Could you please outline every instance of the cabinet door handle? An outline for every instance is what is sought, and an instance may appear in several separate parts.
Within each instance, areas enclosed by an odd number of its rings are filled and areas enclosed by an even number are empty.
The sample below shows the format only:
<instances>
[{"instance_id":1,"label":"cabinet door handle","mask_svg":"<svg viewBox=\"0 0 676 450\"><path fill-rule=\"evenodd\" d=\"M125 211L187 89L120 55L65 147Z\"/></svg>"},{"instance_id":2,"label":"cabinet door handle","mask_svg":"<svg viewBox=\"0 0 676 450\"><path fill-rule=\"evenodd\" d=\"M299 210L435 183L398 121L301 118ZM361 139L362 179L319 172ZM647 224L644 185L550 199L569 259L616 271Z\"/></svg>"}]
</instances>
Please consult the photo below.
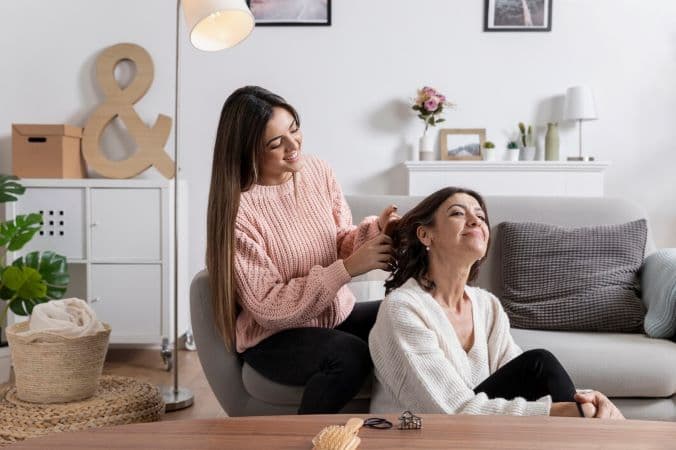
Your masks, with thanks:
<instances>
[{"instance_id":1,"label":"cabinet door handle","mask_svg":"<svg viewBox=\"0 0 676 450\"><path fill-rule=\"evenodd\" d=\"M92 222L90 226L91 227L93 228L94 227L98 226L98 222Z\"/></svg>"},{"instance_id":2,"label":"cabinet door handle","mask_svg":"<svg viewBox=\"0 0 676 450\"><path fill-rule=\"evenodd\" d=\"M90 302L91 304L96 303L100 301L100 297L93 297Z\"/></svg>"}]
</instances>

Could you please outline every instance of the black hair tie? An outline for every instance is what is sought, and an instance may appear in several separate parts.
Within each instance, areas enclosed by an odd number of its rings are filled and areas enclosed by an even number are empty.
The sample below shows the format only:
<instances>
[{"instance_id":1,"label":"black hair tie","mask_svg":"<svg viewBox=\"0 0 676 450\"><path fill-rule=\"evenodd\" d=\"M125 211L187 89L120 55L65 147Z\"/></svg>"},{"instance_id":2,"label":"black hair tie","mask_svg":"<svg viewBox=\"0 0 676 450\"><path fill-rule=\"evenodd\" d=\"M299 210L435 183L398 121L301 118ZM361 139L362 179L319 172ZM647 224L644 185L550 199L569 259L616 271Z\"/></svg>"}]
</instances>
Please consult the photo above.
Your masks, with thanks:
<instances>
[{"instance_id":1,"label":"black hair tie","mask_svg":"<svg viewBox=\"0 0 676 450\"><path fill-rule=\"evenodd\" d=\"M371 428L378 429L388 429L392 428L393 424L389 421L383 418L379 418L375 417L376 418L367 418L364 422L364 426Z\"/></svg>"}]
</instances>

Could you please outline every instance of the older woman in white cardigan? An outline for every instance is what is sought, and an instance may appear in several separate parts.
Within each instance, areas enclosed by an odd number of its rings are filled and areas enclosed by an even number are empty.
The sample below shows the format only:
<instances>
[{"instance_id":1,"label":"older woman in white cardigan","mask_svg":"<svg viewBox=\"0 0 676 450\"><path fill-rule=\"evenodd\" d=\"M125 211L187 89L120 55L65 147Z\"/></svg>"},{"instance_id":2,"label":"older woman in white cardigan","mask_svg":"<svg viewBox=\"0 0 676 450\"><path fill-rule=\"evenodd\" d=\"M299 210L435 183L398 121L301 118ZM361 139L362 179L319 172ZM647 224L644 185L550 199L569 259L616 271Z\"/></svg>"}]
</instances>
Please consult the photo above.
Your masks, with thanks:
<instances>
[{"instance_id":1,"label":"older woman in white cardigan","mask_svg":"<svg viewBox=\"0 0 676 450\"><path fill-rule=\"evenodd\" d=\"M602 394L596 391L578 394L571 379L554 355L545 350L533 350L523 353L510 334L509 321L498 299L487 291L467 285L477 274L488 248L490 228L485 203L479 194L470 190L455 188L445 188L429 196L399 220L388 227L395 250L392 275L385 284L387 295L380 307L376 322L369 336L369 344L377 379L372 398L371 411L381 413L408 410L421 413L537 415L623 418L621 412Z\"/></svg>"}]
</instances>

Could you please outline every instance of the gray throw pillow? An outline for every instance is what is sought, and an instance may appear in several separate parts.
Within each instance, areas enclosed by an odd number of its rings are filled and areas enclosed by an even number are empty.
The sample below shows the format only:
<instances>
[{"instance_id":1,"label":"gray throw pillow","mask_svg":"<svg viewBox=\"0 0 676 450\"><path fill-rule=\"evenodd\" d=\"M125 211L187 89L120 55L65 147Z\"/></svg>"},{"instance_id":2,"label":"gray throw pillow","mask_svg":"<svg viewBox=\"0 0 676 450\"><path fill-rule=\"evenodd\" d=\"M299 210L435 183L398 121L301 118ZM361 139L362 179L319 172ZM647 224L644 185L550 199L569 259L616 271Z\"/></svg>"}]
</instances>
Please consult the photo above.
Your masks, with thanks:
<instances>
[{"instance_id":1,"label":"gray throw pillow","mask_svg":"<svg viewBox=\"0 0 676 450\"><path fill-rule=\"evenodd\" d=\"M656 338L676 338L676 248L659 250L646 258L640 275L643 301L647 306L648 311L645 317L644 330L648 336Z\"/></svg>"},{"instance_id":2,"label":"gray throw pillow","mask_svg":"<svg viewBox=\"0 0 676 450\"><path fill-rule=\"evenodd\" d=\"M640 297L638 273L642 263L647 235L646 220L638 220L627 224L568 228L548 224L503 222L498 227L501 237L504 294L501 300L513 326L518 328L575 331L641 332L645 309Z\"/></svg>"}]
</instances>

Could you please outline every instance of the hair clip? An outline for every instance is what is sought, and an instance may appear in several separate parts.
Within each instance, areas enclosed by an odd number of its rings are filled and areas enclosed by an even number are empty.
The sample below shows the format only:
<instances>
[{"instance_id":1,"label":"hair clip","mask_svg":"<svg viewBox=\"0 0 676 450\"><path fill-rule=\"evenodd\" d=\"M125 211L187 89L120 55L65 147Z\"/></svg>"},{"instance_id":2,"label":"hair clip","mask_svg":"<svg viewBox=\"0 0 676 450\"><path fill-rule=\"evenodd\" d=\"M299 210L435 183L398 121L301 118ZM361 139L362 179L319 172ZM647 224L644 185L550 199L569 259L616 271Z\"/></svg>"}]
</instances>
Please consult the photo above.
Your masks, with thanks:
<instances>
[{"instance_id":1,"label":"hair clip","mask_svg":"<svg viewBox=\"0 0 676 450\"><path fill-rule=\"evenodd\" d=\"M383 418L379 418L369 418L364 420L364 426L371 428L380 429L390 429L394 425L390 421Z\"/></svg>"},{"instance_id":2,"label":"hair clip","mask_svg":"<svg viewBox=\"0 0 676 450\"><path fill-rule=\"evenodd\" d=\"M413 414L409 411L405 411L399 418L400 421L399 426L399 430L414 430L422 428L422 419L419 417Z\"/></svg>"}]
</instances>

